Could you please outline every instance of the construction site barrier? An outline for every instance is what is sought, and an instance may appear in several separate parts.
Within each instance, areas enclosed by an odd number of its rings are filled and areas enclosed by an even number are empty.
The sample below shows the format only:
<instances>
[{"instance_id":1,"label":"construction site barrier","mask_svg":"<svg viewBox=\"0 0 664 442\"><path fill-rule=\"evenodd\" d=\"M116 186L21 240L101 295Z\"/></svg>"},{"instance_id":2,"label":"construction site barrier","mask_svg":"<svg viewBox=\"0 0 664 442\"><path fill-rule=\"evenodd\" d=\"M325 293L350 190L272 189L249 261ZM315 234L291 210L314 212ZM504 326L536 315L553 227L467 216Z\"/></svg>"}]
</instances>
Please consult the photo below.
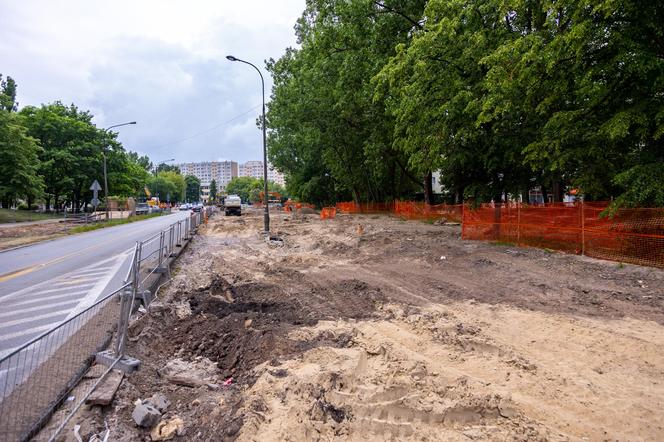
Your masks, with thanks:
<instances>
[{"instance_id":1,"label":"construction site barrier","mask_svg":"<svg viewBox=\"0 0 664 442\"><path fill-rule=\"evenodd\" d=\"M315 209L315 206L313 204L291 201L292 200L287 200L283 205L283 210L286 212L292 212L299 209L306 208Z\"/></svg>"},{"instance_id":2,"label":"construction site barrier","mask_svg":"<svg viewBox=\"0 0 664 442\"><path fill-rule=\"evenodd\" d=\"M461 205L450 205L446 204L430 205L423 202L409 201L393 201L395 202L381 203L368 202L366 203L344 202L337 203L336 208L339 212L346 213L366 213L364 214L379 213L392 214L407 219L426 220L430 221L444 219L448 221L461 222L463 209Z\"/></svg>"},{"instance_id":3,"label":"construction site barrier","mask_svg":"<svg viewBox=\"0 0 664 442\"><path fill-rule=\"evenodd\" d=\"M463 210L462 239L477 240L503 241L519 245L552 249L609 260L664 268L664 208L644 208L620 209L610 216L604 214L610 203L605 202L596 202L588 203L576 202L574 203L551 203L543 205L532 206L519 203L486 204L476 208L465 206Z\"/></svg>"},{"instance_id":4,"label":"construction site barrier","mask_svg":"<svg viewBox=\"0 0 664 442\"><path fill-rule=\"evenodd\" d=\"M334 219L336 215L336 208L334 207L323 207L320 213L320 218L323 219Z\"/></svg>"}]
</instances>

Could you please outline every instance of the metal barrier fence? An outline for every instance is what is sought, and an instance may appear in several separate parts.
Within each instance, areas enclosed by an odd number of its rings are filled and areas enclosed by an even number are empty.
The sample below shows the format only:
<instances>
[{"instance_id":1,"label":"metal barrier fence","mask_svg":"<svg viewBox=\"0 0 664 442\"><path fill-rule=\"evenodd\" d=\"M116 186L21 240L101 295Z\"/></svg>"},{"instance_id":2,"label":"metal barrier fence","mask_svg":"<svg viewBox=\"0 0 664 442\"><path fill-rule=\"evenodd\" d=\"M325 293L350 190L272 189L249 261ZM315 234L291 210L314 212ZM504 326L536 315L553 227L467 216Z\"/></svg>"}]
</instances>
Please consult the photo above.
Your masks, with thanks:
<instances>
[{"instance_id":1,"label":"metal barrier fence","mask_svg":"<svg viewBox=\"0 0 664 442\"><path fill-rule=\"evenodd\" d=\"M106 365L109 371L114 368L129 372L136 368L140 362L124 354L129 321L137 299L148 305L152 297L147 289L151 276L169 272L169 259L177 256L177 252L195 232L197 227L211 215L213 208L208 208L175 223L151 237L136 243L131 263L121 287L80 311L73 311L64 322L24 344L0 360L0 441L8 442L29 440L48 422L56 408L66 400L70 392L81 379L93 361ZM97 385L96 383L77 403L60 425L51 439L57 435ZM104 351L112 343L112 348Z\"/></svg>"}]
</instances>

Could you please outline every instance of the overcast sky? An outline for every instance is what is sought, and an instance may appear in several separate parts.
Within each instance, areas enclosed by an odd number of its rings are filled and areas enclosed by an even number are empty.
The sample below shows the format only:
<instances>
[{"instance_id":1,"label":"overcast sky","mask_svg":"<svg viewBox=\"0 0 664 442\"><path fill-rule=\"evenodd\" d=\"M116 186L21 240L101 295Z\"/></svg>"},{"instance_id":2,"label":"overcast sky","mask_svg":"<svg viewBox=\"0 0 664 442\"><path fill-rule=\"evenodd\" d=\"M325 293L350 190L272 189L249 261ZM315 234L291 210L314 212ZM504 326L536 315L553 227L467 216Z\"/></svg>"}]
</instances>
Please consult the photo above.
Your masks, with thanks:
<instances>
[{"instance_id":1,"label":"overcast sky","mask_svg":"<svg viewBox=\"0 0 664 442\"><path fill-rule=\"evenodd\" d=\"M0 73L13 77L17 81L19 106L38 105L58 100L92 112L99 128L136 119L139 124L118 129L120 140L127 149L149 155L153 161L175 158L177 162L230 159L242 162L262 158L262 136L255 123L260 111L260 77L250 66L225 60L228 54L251 61L264 71L267 98L271 87L269 75L264 69L264 59L280 57L287 46L296 46L293 27L305 6L305 0L122 0L108 1L84 0L0 0Z\"/></svg>"}]
</instances>

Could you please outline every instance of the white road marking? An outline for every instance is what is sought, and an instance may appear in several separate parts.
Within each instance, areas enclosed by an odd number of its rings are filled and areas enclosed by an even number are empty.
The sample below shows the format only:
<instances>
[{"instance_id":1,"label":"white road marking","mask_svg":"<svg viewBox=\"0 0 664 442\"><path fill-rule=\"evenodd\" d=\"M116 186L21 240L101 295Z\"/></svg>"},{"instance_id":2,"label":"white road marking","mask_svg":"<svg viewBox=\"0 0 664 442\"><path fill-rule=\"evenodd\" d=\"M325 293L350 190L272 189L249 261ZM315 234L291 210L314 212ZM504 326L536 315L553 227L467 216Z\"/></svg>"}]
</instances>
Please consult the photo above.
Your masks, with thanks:
<instances>
[{"instance_id":1,"label":"white road marking","mask_svg":"<svg viewBox=\"0 0 664 442\"><path fill-rule=\"evenodd\" d=\"M111 280L118 272L120 268L124 263L128 256L127 252L116 257L117 260L114 266L107 272L107 276L99 280L95 285L71 312L67 317L68 319L74 316L86 308L94 303L101 294L104 288L109 284Z\"/></svg>"},{"instance_id":2,"label":"white road marking","mask_svg":"<svg viewBox=\"0 0 664 442\"><path fill-rule=\"evenodd\" d=\"M44 331L53 328L53 323L42 325L19 331L13 333L7 334L0 336L0 342L10 340L22 336L36 333Z\"/></svg>"},{"instance_id":3,"label":"white road marking","mask_svg":"<svg viewBox=\"0 0 664 442\"><path fill-rule=\"evenodd\" d=\"M45 288L49 289L58 285L63 281L69 280L76 272L90 269L96 267L98 267L109 262L112 262L118 258L118 254L112 257L93 264L88 267L76 270L67 274L59 276L50 280L41 283L36 285L27 287L18 291L12 293L0 299L4 302L23 294L33 295L33 294L41 292L40 288ZM68 287L63 287L60 289L65 289Z\"/></svg>"},{"instance_id":4,"label":"white road marking","mask_svg":"<svg viewBox=\"0 0 664 442\"><path fill-rule=\"evenodd\" d=\"M28 304L33 304L39 302L43 302L45 298L51 300L85 294L89 289L86 288L85 290L77 291L70 291L65 293L54 295L49 295L45 297L35 298L37 299L31 299L16 303L11 304L9 307L21 306Z\"/></svg>"},{"instance_id":5,"label":"white road marking","mask_svg":"<svg viewBox=\"0 0 664 442\"><path fill-rule=\"evenodd\" d=\"M69 309L62 310L51 312L40 315L4 322L0 324L0 328L5 328L25 323L53 317L65 315L71 310ZM8 335L1 335L0 340L6 337Z\"/></svg>"},{"instance_id":6,"label":"white road marking","mask_svg":"<svg viewBox=\"0 0 664 442\"><path fill-rule=\"evenodd\" d=\"M59 307L65 305L70 305L79 301L74 299L53 303L20 309L16 309L5 313L0 313L0 318L13 316L25 313L44 310L51 309L55 307Z\"/></svg>"}]
</instances>

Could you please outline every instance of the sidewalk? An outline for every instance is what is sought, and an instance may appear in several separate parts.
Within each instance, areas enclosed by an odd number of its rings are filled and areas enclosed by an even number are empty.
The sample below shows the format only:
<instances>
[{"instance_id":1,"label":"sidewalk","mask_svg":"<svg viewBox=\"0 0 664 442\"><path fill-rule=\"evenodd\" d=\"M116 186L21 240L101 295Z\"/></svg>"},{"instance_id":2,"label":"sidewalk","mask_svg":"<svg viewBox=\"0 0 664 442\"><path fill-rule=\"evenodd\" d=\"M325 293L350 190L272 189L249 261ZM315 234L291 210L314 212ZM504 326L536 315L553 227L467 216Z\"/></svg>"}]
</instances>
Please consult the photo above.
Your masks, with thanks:
<instances>
[{"instance_id":1,"label":"sidewalk","mask_svg":"<svg viewBox=\"0 0 664 442\"><path fill-rule=\"evenodd\" d=\"M64 218L53 218L55 219L50 219L34 221L15 222L7 223L0 223L0 229L8 228L21 227L29 226L34 225L38 225L63 222Z\"/></svg>"}]
</instances>

